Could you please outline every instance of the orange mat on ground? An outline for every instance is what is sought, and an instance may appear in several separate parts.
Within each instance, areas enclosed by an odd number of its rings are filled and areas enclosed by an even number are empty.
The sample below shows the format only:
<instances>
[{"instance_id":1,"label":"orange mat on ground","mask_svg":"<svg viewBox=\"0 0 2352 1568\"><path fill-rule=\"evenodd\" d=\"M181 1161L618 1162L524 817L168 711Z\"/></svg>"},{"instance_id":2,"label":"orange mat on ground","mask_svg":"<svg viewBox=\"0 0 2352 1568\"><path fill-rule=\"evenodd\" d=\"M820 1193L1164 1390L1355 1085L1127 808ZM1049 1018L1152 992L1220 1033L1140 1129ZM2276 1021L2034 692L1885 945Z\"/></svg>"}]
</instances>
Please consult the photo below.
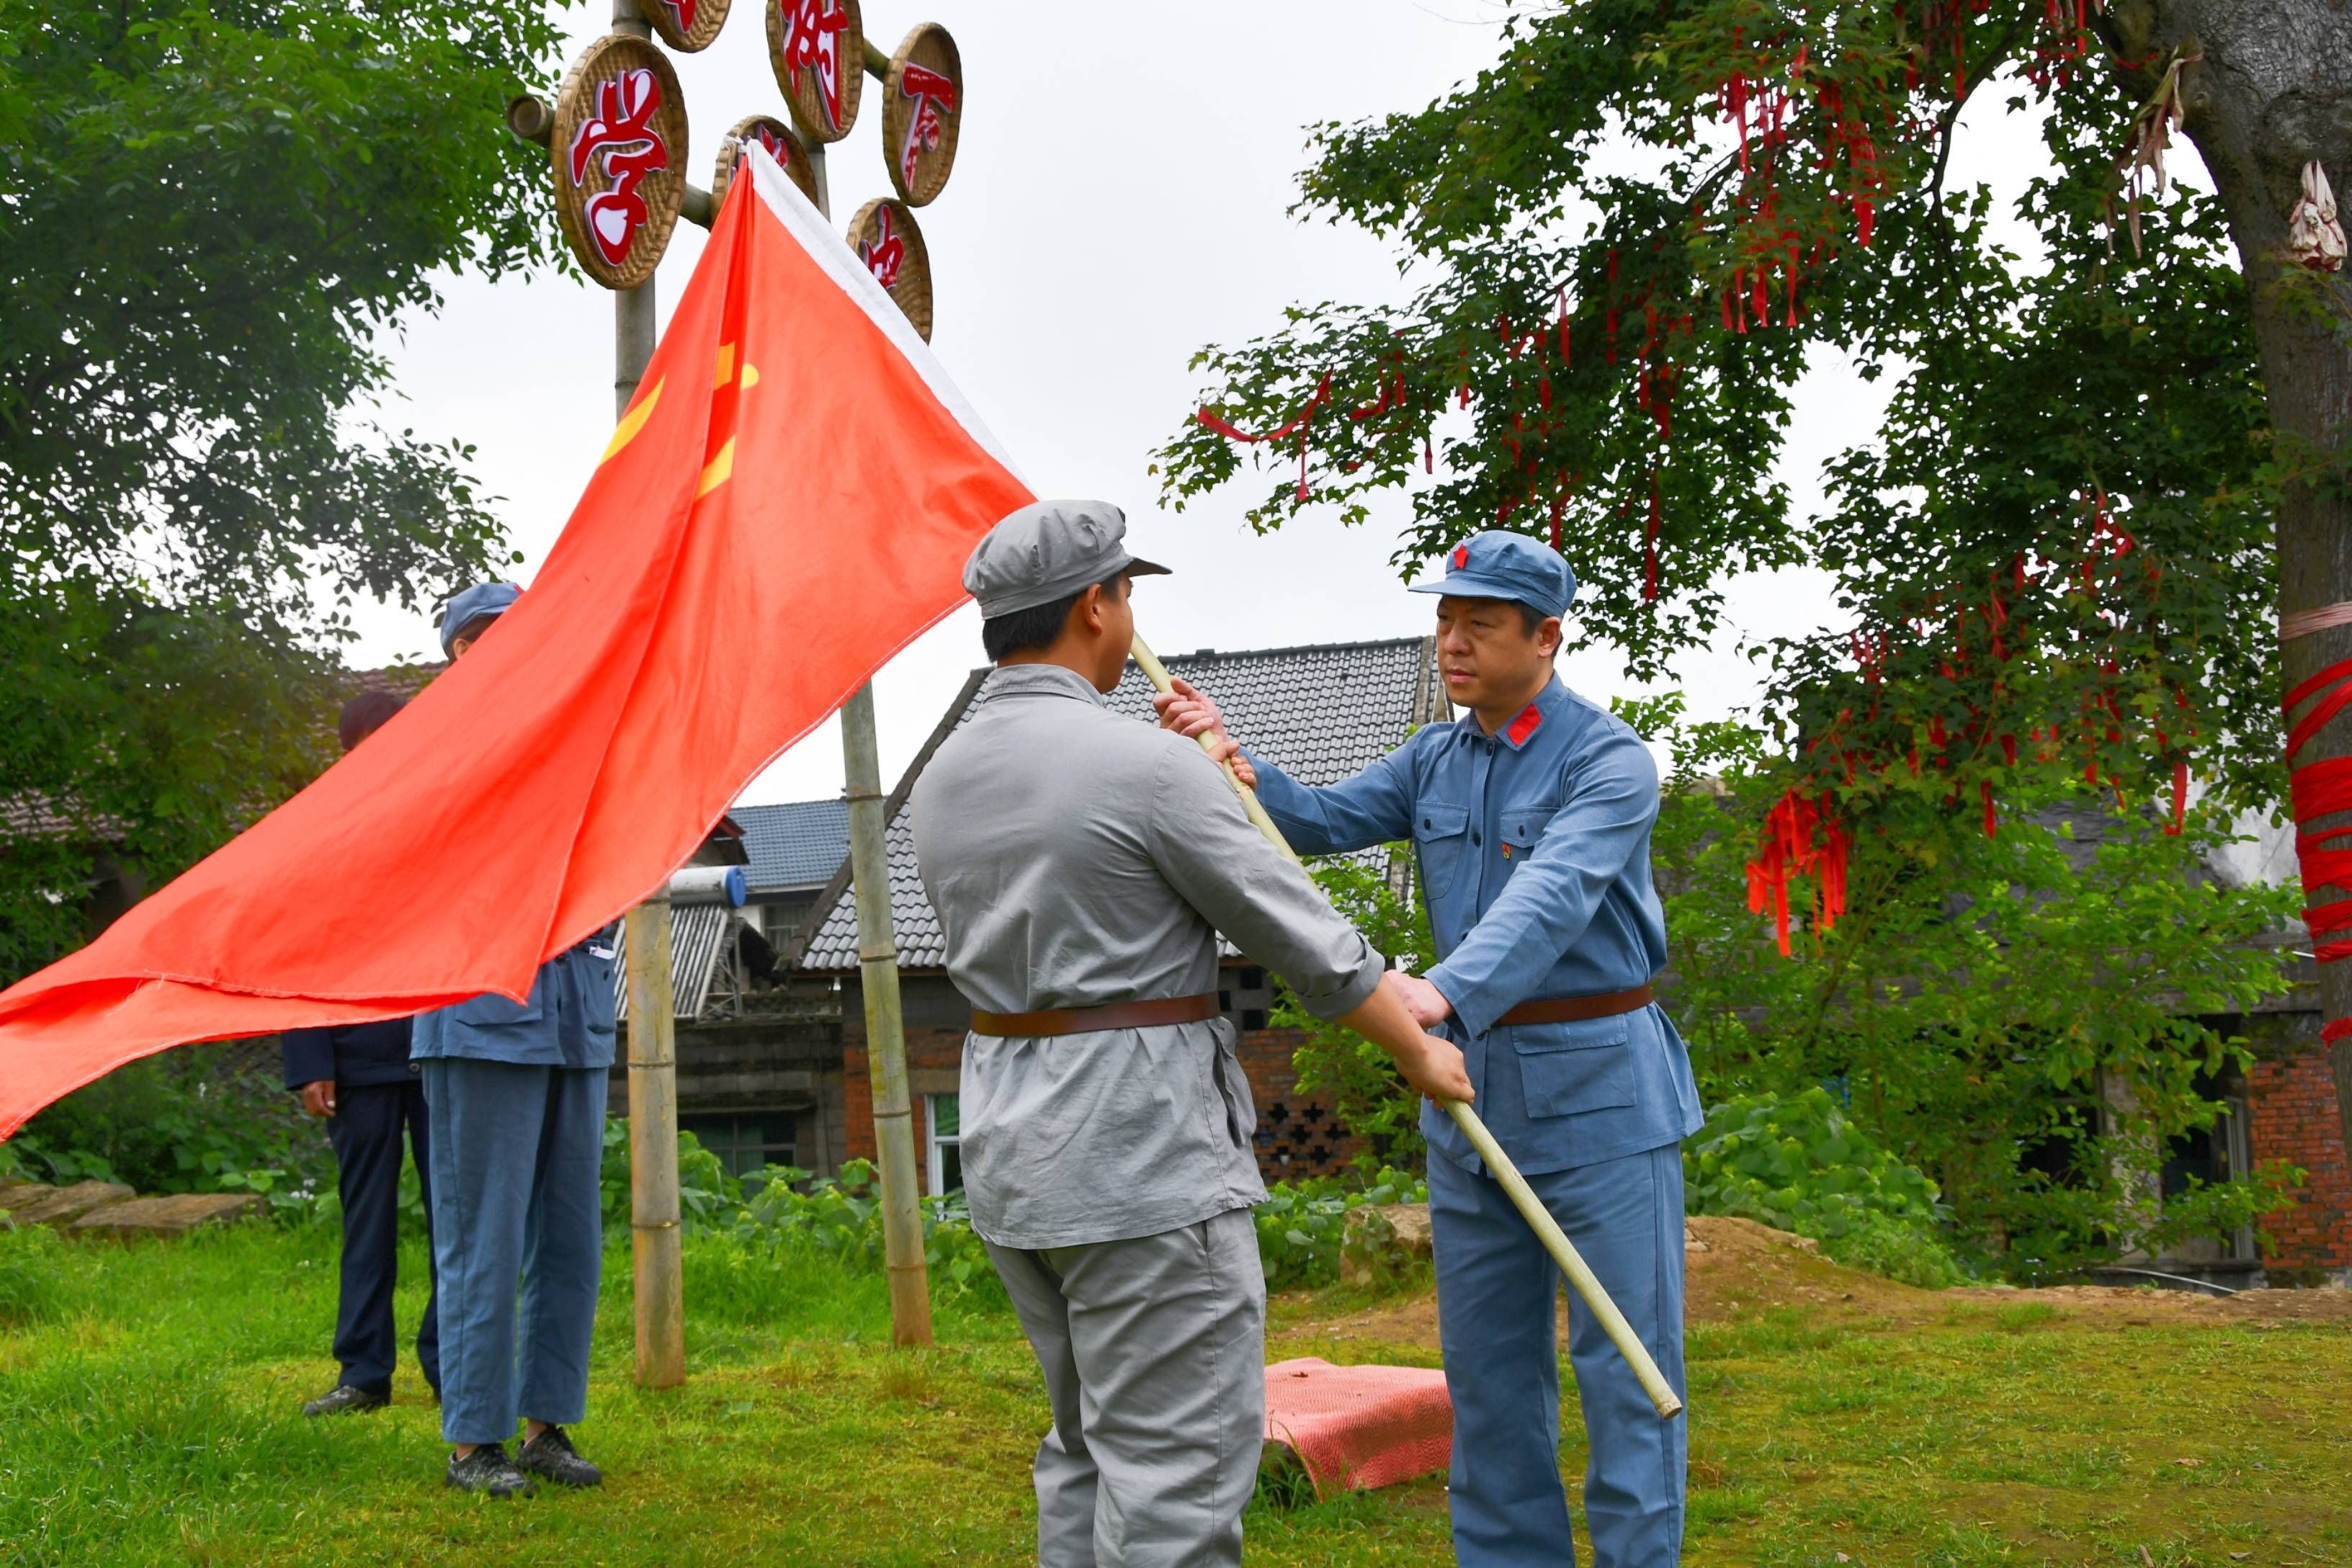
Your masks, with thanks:
<instances>
[{"instance_id":1,"label":"orange mat on ground","mask_svg":"<svg viewBox=\"0 0 2352 1568\"><path fill-rule=\"evenodd\" d=\"M1319 1358L1299 1358L1269 1364L1265 1370L1266 1441L1283 1443L1296 1452L1320 1496L1338 1490L1376 1489L1447 1469L1450 1462L1454 1414L1442 1371L1378 1364L1336 1365Z\"/></svg>"}]
</instances>

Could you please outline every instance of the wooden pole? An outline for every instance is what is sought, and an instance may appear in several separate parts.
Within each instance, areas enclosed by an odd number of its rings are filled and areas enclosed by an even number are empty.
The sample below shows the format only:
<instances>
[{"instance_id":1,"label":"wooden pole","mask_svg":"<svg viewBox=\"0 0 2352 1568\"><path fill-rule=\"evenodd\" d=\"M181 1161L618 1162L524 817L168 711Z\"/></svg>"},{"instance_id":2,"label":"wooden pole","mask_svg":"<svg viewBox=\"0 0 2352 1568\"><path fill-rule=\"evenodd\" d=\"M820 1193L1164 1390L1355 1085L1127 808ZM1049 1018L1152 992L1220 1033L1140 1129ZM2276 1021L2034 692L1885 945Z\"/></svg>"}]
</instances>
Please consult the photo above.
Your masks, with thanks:
<instances>
[{"instance_id":1,"label":"wooden pole","mask_svg":"<svg viewBox=\"0 0 2352 1568\"><path fill-rule=\"evenodd\" d=\"M910 1093L906 1063L902 1006L895 947L871 683L859 688L842 709L850 837L869 1071L880 1177L886 1260L896 1344L929 1345L933 1340L919 1204Z\"/></svg>"},{"instance_id":2,"label":"wooden pole","mask_svg":"<svg viewBox=\"0 0 2352 1568\"><path fill-rule=\"evenodd\" d=\"M1636 1375L1662 1417L1671 1417L1684 1406L1617 1306L1480 1118L1467 1104L1451 1100L1439 1102L1463 1132ZM1297 862L1298 858L1251 789L1244 785L1228 760L1223 768L1253 823L1286 857ZM1156 689L1164 693L1173 690L1171 677L1138 634L1131 648L1134 658ZM1213 737L1198 737L1204 749L1213 747Z\"/></svg>"},{"instance_id":3,"label":"wooden pole","mask_svg":"<svg viewBox=\"0 0 2352 1568\"><path fill-rule=\"evenodd\" d=\"M911 1098L907 1074L903 1015L890 901L885 822L871 683L855 693L842 709L845 784L863 998L894 1343L904 1346L933 1343L916 1168ZM824 146L813 141L808 150L820 212L829 216L829 185Z\"/></svg>"},{"instance_id":4,"label":"wooden pole","mask_svg":"<svg viewBox=\"0 0 2352 1568\"><path fill-rule=\"evenodd\" d=\"M674 1387L684 1382L681 1207L676 1107L670 901L666 891L628 912L625 950L629 999L628 1075L636 1382L648 1388Z\"/></svg>"},{"instance_id":5,"label":"wooden pole","mask_svg":"<svg viewBox=\"0 0 2352 1568\"><path fill-rule=\"evenodd\" d=\"M685 1381L680 1191L674 1044L674 988L671 969L671 909L666 887L626 914L625 947L629 990L628 1081L636 1381L645 1387L673 1387ZM615 417L625 413L655 349L657 333L655 283L650 277L635 289L615 291ZM613 0L614 30L650 38L652 31L633 0Z\"/></svg>"}]
</instances>

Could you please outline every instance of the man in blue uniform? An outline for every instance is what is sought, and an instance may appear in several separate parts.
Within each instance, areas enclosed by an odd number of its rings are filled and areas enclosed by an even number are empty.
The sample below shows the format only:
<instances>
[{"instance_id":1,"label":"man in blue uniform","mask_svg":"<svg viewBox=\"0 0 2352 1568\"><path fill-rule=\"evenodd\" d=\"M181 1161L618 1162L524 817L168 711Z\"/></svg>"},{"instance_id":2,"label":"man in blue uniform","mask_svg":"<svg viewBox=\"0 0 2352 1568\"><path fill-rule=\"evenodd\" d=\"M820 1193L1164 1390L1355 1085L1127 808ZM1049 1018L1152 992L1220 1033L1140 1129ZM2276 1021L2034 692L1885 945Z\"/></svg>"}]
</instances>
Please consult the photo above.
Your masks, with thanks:
<instances>
[{"instance_id":1,"label":"man in blue uniform","mask_svg":"<svg viewBox=\"0 0 2352 1568\"><path fill-rule=\"evenodd\" d=\"M1329 853L1412 838L1440 961L1408 986L1414 1016L1462 1045L1485 1122L1582 1254L1677 1391L1682 1388L1683 1200L1679 1143L1703 1121L1685 1048L1648 987L1666 959L1664 923L1647 858L1660 797L1654 758L1624 723L1563 686L1552 670L1575 580L1559 556L1512 533L1485 532L1452 552L1444 580L1413 589L1439 595L1437 655L1459 722L1426 727L1357 777L1320 789L1304 787L1234 747L1213 702L1186 685L1158 705L1169 728L1219 738L1297 851ZM1455 1416L1451 1504L1457 1559L1466 1568L1574 1563L1559 1465L1554 1264L1447 1115L1423 1104L1443 1351ZM1569 1346L1591 1446L1583 1501L1596 1568L1655 1568L1678 1562L1684 1511L1685 1422L1662 1420L1603 1331L1571 1292Z\"/></svg>"},{"instance_id":2,"label":"man in blue uniform","mask_svg":"<svg viewBox=\"0 0 2352 1568\"><path fill-rule=\"evenodd\" d=\"M598 1484L602 1474L575 1449L562 1427L584 1417L588 1362L602 1262L601 1167L607 1082L614 1053L614 949L607 931L543 963L523 1004L490 993L416 1018L411 1054L420 1067L428 1115L441 1334L443 1433L453 1448L446 1484L499 1498L535 1492L533 1475L572 1487ZM459 592L445 612L440 639L453 662L485 633L520 594L512 584L489 582ZM526 1437L512 1460L503 1448L521 1416Z\"/></svg>"},{"instance_id":3,"label":"man in blue uniform","mask_svg":"<svg viewBox=\"0 0 2352 1568\"><path fill-rule=\"evenodd\" d=\"M389 1403L397 1350L393 1300L397 1277L398 1195L404 1131L413 1152L427 1215L428 1282L430 1278L429 1139L421 1085L410 1059L411 1020L405 1018L361 1024L289 1030L281 1036L285 1083L310 1115L323 1119L338 1167L342 1237L337 1321L332 1348L341 1369L337 1385L303 1406L304 1415L316 1416L377 1408ZM347 753L404 706L398 695L377 689L354 696L341 711L338 733ZM420 1367L437 1398L440 1378L436 1300L429 1292L415 1343Z\"/></svg>"}]
</instances>

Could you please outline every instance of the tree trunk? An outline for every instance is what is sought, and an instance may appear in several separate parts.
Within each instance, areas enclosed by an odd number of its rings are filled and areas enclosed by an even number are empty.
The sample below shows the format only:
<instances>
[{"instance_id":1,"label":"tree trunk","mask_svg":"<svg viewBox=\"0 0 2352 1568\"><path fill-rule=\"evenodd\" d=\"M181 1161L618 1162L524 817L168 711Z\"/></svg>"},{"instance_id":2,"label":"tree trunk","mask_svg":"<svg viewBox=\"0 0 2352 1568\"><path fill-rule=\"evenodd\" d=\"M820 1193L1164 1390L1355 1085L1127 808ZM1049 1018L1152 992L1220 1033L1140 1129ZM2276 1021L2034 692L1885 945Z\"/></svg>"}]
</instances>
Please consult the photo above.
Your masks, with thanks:
<instances>
[{"instance_id":1,"label":"tree trunk","mask_svg":"<svg viewBox=\"0 0 2352 1568\"><path fill-rule=\"evenodd\" d=\"M2214 178L2248 283L2263 378L2280 467L2293 476L2280 492L2276 525L2282 618L2352 601L2352 491L2347 484L2352 430L2352 279L2339 272L2315 287L2295 287L2281 255L2305 164L2318 159L2338 193L2352 190L2352 12L2335 0L2123 0L2112 12L2126 60L2157 62L2134 74L2151 87L2171 48L2186 44L2203 59L2183 72L2185 129ZM2284 691L2352 655L2352 626L2336 626L2283 642ZM2352 1019L2352 963L2327 963L2318 966L2321 1001L2330 1024ZM2352 709L2315 735L2294 759L2298 766L2352 754ZM2352 1036L2333 1041L2329 1056L2347 1146L2352 1146ZM2305 830L2352 822L2352 813L2333 813L2298 824ZM2307 904L2352 897L2352 886L2322 893L2306 885Z\"/></svg>"}]
</instances>

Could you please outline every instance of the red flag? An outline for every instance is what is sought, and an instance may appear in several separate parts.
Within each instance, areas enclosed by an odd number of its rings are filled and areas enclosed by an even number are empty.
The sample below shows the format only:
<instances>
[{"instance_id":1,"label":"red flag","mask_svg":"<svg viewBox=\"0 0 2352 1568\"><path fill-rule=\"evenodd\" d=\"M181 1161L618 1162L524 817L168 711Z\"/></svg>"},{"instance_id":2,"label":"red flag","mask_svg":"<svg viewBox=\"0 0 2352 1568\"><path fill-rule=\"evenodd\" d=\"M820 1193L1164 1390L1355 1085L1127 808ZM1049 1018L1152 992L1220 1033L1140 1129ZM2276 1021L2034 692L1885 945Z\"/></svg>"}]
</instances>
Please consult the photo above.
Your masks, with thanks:
<instances>
[{"instance_id":1,"label":"red flag","mask_svg":"<svg viewBox=\"0 0 2352 1568\"><path fill-rule=\"evenodd\" d=\"M764 152L752 150L631 405L536 581L466 655L316 783L118 920L98 941L0 994L0 1138L42 1106L126 1061L179 1043L404 1015L490 991L521 1000L538 967L654 890L691 853L745 784L832 712L892 655L961 602L961 567L976 538L1032 495L895 305Z\"/></svg>"}]
</instances>

